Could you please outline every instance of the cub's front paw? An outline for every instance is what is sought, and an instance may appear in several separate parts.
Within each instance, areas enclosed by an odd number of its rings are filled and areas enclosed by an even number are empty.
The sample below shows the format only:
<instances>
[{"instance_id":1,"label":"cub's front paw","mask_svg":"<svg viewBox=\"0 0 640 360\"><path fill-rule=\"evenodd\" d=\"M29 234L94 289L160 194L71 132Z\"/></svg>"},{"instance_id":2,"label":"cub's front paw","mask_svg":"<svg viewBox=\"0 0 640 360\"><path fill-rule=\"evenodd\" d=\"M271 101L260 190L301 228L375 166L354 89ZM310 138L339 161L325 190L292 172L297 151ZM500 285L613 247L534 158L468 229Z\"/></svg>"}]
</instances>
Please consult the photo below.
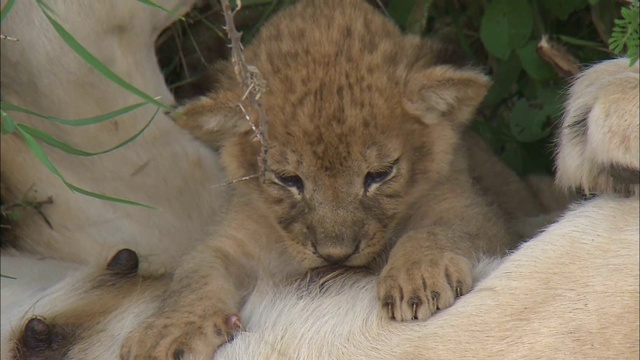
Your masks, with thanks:
<instances>
[{"instance_id":1,"label":"cub's front paw","mask_svg":"<svg viewBox=\"0 0 640 360\"><path fill-rule=\"evenodd\" d=\"M469 292L472 286L471 263L465 257L450 253L444 253L425 257L413 256L409 258L394 258L392 254L389 262L382 271L377 283L377 289L378 297L383 309L390 319L401 321L418 320L424 320L430 317L437 310L450 307L456 298Z\"/></svg>"},{"instance_id":2,"label":"cub's front paw","mask_svg":"<svg viewBox=\"0 0 640 360\"><path fill-rule=\"evenodd\" d=\"M231 340L234 334L242 328L238 315L230 315L219 312L209 314L203 313L197 314L193 313L188 314L184 313L168 315L162 314L152 317L145 324L128 335L121 350L120 355L121 360L178 360L190 357L197 359L211 359L217 348Z\"/></svg>"}]
</instances>

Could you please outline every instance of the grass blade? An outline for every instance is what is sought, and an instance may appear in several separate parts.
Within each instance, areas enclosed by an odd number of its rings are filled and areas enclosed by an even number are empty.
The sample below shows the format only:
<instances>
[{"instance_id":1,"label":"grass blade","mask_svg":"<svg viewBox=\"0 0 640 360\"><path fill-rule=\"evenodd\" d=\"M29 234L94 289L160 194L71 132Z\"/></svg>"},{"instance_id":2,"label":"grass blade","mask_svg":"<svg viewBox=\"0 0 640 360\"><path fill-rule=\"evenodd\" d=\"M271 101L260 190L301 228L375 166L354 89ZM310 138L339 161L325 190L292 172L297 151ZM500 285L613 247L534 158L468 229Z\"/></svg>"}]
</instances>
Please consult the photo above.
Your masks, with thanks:
<instances>
[{"instance_id":1,"label":"grass blade","mask_svg":"<svg viewBox=\"0 0 640 360\"><path fill-rule=\"evenodd\" d=\"M16 2L16 0L8 0L5 5L0 12L0 23L4 20L15 4Z\"/></svg>"},{"instance_id":2,"label":"grass blade","mask_svg":"<svg viewBox=\"0 0 640 360\"><path fill-rule=\"evenodd\" d=\"M111 70L92 54L82 45L60 24L50 15L48 8L43 0L36 0L42 11L63 41L79 56L86 62L103 75L116 84L146 101L166 110L169 110L168 106L162 103L129 83L116 74Z\"/></svg>"},{"instance_id":3,"label":"grass blade","mask_svg":"<svg viewBox=\"0 0 640 360\"><path fill-rule=\"evenodd\" d=\"M36 140L31 135L27 133L18 126L16 129L22 136L28 148L37 159L51 172L55 175L59 177L62 181L66 183L66 180L49 159L44 150Z\"/></svg>"},{"instance_id":4,"label":"grass blade","mask_svg":"<svg viewBox=\"0 0 640 360\"><path fill-rule=\"evenodd\" d=\"M140 102L111 112L88 118L73 120L67 120L41 114L14 104L4 102L0 102L0 109L7 111L15 111L31 115L57 123L62 125L75 126L85 126L100 123L120 116L137 109L147 104L147 102Z\"/></svg>"},{"instance_id":5,"label":"grass blade","mask_svg":"<svg viewBox=\"0 0 640 360\"><path fill-rule=\"evenodd\" d=\"M65 185L70 189L75 192L88 196L102 200L123 204L128 205L138 206L150 209L155 209L155 207L141 203L124 199L106 195L90 191L76 186L65 181Z\"/></svg>"},{"instance_id":6,"label":"grass blade","mask_svg":"<svg viewBox=\"0 0 640 360\"><path fill-rule=\"evenodd\" d=\"M173 11L169 10L150 0L137 0L141 3L154 8L158 9L167 13L181 20L185 20L183 16L178 15Z\"/></svg>"},{"instance_id":7,"label":"grass blade","mask_svg":"<svg viewBox=\"0 0 640 360\"><path fill-rule=\"evenodd\" d=\"M33 137L41 140L47 144L73 155L85 157L89 157L108 153L124 146L135 140L137 138L144 132L155 118L159 110L158 109L144 127L131 137L111 148L102 151L94 152L89 152L75 148L61 141L38 129L22 124L16 126Z\"/></svg>"},{"instance_id":8,"label":"grass blade","mask_svg":"<svg viewBox=\"0 0 640 360\"><path fill-rule=\"evenodd\" d=\"M602 48L602 44L598 42L589 41L580 39L574 37L563 35L558 35L558 38L564 42L573 45L580 46L597 49L600 50L607 50Z\"/></svg>"},{"instance_id":9,"label":"grass blade","mask_svg":"<svg viewBox=\"0 0 640 360\"><path fill-rule=\"evenodd\" d=\"M148 205L128 200L97 193L81 188L70 183L66 180L49 159L40 144L28 133L23 130L20 125L15 128L22 136L28 148L37 159L50 171L55 175L60 178L63 182L71 191L99 199L123 204L143 207L153 209L153 207Z\"/></svg>"},{"instance_id":10,"label":"grass blade","mask_svg":"<svg viewBox=\"0 0 640 360\"><path fill-rule=\"evenodd\" d=\"M11 116L4 111L0 109L0 114L3 120L1 126L1 133L7 135L7 134L11 134L15 129L15 122Z\"/></svg>"}]
</instances>

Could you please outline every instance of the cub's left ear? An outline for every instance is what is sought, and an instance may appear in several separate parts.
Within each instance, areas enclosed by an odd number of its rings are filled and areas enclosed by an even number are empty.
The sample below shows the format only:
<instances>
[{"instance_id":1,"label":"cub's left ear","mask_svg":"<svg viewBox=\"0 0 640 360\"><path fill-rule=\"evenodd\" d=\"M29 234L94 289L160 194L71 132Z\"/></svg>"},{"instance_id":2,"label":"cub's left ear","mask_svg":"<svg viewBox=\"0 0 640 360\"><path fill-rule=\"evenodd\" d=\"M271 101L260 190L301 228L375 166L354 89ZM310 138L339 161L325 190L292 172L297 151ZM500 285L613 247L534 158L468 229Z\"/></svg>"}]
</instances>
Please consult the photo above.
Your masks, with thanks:
<instances>
[{"instance_id":1,"label":"cub's left ear","mask_svg":"<svg viewBox=\"0 0 640 360\"><path fill-rule=\"evenodd\" d=\"M185 129L195 137L214 148L220 148L228 139L251 129L249 122L245 118L243 113L237 104L240 95L225 91L221 91L203 96L186 104L176 109L169 115L177 125Z\"/></svg>"},{"instance_id":2,"label":"cub's left ear","mask_svg":"<svg viewBox=\"0 0 640 360\"><path fill-rule=\"evenodd\" d=\"M445 65L415 71L409 74L405 82L403 101L404 107L412 114L417 116L425 123L430 125L440 122L448 122L454 125L463 126L471 122L476 109L486 94L491 82L488 77L476 71L468 69L461 69Z\"/></svg>"}]
</instances>

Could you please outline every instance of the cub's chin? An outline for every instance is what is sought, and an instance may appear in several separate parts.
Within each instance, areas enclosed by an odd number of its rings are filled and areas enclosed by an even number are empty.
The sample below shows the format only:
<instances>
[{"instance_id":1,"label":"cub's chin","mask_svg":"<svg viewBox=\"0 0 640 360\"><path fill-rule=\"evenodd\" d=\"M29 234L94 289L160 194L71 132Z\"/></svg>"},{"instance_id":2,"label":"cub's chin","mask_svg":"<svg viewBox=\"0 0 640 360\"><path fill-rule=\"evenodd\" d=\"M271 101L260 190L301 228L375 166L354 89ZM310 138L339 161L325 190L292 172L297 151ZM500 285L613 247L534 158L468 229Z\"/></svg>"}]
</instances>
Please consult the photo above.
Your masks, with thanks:
<instances>
[{"instance_id":1,"label":"cub's chin","mask_svg":"<svg viewBox=\"0 0 640 360\"><path fill-rule=\"evenodd\" d=\"M372 263L376 263L377 257L370 254L354 254L348 259L340 263L332 263L327 261L321 257L311 252L307 252L301 257L299 252L296 257L302 266L306 269L311 272L319 270L326 271L324 270L339 269L372 268Z\"/></svg>"}]
</instances>

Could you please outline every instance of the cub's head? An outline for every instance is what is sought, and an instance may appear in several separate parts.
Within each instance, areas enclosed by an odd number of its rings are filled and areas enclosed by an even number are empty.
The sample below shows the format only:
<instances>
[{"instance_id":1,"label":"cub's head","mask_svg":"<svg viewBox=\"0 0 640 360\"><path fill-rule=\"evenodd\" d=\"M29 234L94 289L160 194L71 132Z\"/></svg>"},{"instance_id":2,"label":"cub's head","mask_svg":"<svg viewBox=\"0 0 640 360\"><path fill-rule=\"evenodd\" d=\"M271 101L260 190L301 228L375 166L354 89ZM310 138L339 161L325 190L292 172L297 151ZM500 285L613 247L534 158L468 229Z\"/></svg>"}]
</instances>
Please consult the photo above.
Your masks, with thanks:
<instances>
[{"instance_id":1,"label":"cub's head","mask_svg":"<svg viewBox=\"0 0 640 360\"><path fill-rule=\"evenodd\" d=\"M414 200L428 201L428 193L447 177L460 135L485 94L488 83L487 77L472 70L443 65L446 55L438 45L402 35L393 25L366 5L358 2L335 1L337 10L308 1L285 11L266 25L245 53L246 61L260 69L268 88L260 98L268 119L268 151L266 177L235 185L258 195L283 232L287 248L308 268L332 264L364 266L376 259L389 245L390 237L400 231ZM200 139L221 150L222 157L231 180L259 173L258 158L261 146L238 103L243 93L229 63L220 68L220 88L206 96L177 109L176 122ZM253 124L257 125L257 113L251 113Z\"/></svg>"}]
</instances>

